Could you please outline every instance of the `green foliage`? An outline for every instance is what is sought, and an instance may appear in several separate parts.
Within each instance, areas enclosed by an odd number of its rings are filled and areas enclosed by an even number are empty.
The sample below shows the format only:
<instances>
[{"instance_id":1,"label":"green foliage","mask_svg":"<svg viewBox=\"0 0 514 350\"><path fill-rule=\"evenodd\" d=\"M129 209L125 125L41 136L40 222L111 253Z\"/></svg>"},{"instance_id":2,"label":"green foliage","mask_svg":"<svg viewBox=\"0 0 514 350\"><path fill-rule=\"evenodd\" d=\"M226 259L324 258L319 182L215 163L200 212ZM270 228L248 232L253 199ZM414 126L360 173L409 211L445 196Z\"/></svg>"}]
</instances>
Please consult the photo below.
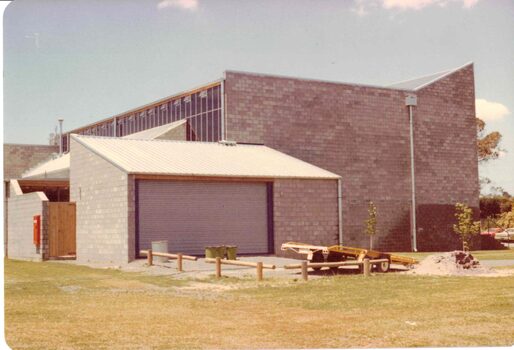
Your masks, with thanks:
<instances>
[{"instance_id":1,"label":"green foliage","mask_svg":"<svg viewBox=\"0 0 514 350\"><path fill-rule=\"evenodd\" d=\"M375 204L371 201L369 201L368 206L368 217L366 221L366 234L370 236L372 236L376 234L377 214L377 209Z\"/></svg>"},{"instance_id":2,"label":"green foliage","mask_svg":"<svg viewBox=\"0 0 514 350\"><path fill-rule=\"evenodd\" d=\"M514 207L511 211L502 213L497 221L498 225L503 228L505 229L514 227Z\"/></svg>"},{"instance_id":3,"label":"green foliage","mask_svg":"<svg viewBox=\"0 0 514 350\"><path fill-rule=\"evenodd\" d=\"M365 229L366 234L370 237L370 249L372 249L373 240L373 236L376 234L377 216L377 209L375 204L371 201L369 201L368 206L368 217L366 221L365 220L366 227L366 231Z\"/></svg>"},{"instance_id":4,"label":"green foliage","mask_svg":"<svg viewBox=\"0 0 514 350\"><path fill-rule=\"evenodd\" d=\"M478 234L480 229L480 221L473 221L473 210L463 203L457 203L455 206L455 216L457 220L457 224L454 224L453 227L454 232L459 235L463 243L463 250L467 250L467 247L469 247L469 241L472 236Z\"/></svg>"},{"instance_id":5,"label":"green foliage","mask_svg":"<svg viewBox=\"0 0 514 350\"><path fill-rule=\"evenodd\" d=\"M501 133L495 131L487 134L485 132L485 123L481 118L476 118L477 128L477 153L479 162L487 162L488 160L497 159L499 156L501 150L499 144L502 137Z\"/></svg>"},{"instance_id":6,"label":"green foliage","mask_svg":"<svg viewBox=\"0 0 514 350\"><path fill-rule=\"evenodd\" d=\"M480 197L480 216L482 219L492 217L497 217L503 213L511 211L513 207L514 198L511 197L507 192L502 195L494 195L484 196Z\"/></svg>"}]
</instances>

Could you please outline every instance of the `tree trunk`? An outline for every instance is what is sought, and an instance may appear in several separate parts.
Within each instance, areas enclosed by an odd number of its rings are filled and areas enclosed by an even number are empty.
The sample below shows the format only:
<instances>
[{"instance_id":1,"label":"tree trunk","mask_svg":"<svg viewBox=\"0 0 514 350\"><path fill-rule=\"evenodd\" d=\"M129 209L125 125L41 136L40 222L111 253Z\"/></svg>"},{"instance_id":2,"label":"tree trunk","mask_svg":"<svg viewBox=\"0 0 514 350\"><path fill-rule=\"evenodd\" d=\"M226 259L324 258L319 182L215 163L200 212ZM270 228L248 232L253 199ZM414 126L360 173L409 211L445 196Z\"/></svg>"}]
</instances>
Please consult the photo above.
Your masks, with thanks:
<instances>
[{"instance_id":1,"label":"tree trunk","mask_svg":"<svg viewBox=\"0 0 514 350\"><path fill-rule=\"evenodd\" d=\"M373 237L374 236L370 235L370 246L369 244L370 248L368 249L372 250L373 248Z\"/></svg>"}]
</instances>

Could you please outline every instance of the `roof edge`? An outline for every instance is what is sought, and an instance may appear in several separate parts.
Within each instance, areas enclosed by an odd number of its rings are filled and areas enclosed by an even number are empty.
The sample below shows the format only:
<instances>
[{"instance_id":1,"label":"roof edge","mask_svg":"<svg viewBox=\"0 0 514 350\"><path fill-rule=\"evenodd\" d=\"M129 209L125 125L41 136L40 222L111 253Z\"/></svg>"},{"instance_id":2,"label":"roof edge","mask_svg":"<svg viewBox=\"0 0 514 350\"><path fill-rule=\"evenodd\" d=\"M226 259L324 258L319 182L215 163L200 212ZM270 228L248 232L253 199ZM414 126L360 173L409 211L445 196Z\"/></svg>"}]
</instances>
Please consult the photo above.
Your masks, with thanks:
<instances>
[{"instance_id":1,"label":"roof edge","mask_svg":"<svg viewBox=\"0 0 514 350\"><path fill-rule=\"evenodd\" d=\"M371 84L356 83L337 81L319 79L311 78L304 78L284 75L263 73L252 72L248 71L236 70L225 70L223 73L226 79L226 73L245 74L260 77L271 77L284 79L288 79L300 81L311 82L325 83L339 85L345 85L361 87L370 88L389 90L400 91L413 91L408 89L396 88L388 86L375 85Z\"/></svg>"},{"instance_id":2,"label":"roof edge","mask_svg":"<svg viewBox=\"0 0 514 350\"><path fill-rule=\"evenodd\" d=\"M70 133L70 135L76 131L80 130L97 125L97 124L101 124L115 118L121 117L127 114L134 113L142 109L150 108L153 106L161 104L170 99L173 99L192 94L196 91L211 87L222 83L223 78L219 78L217 79L198 86L179 92L139 106L123 111L125 112L118 113L109 117L104 118L95 122L90 123L83 126L72 129L62 133L66 134Z\"/></svg>"},{"instance_id":3,"label":"roof edge","mask_svg":"<svg viewBox=\"0 0 514 350\"><path fill-rule=\"evenodd\" d=\"M414 91L417 91L447 77L448 76L457 72L469 66L474 66L474 61L470 61L465 64L456 68L446 71L446 73L434 79L415 88Z\"/></svg>"},{"instance_id":4,"label":"roof edge","mask_svg":"<svg viewBox=\"0 0 514 350\"><path fill-rule=\"evenodd\" d=\"M126 135L118 138L124 139L139 140L155 140L159 137L166 134L166 133L179 127L188 122L187 118L185 118L176 121L152 128L147 129L131 134ZM139 139L137 138L137 134L139 134L147 132L157 128L161 128L164 130L152 139Z\"/></svg>"},{"instance_id":5,"label":"roof edge","mask_svg":"<svg viewBox=\"0 0 514 350\"><path fill-rule=\"evenodd\" d=\"M331 175L330 179L335 179L333 178L342 179L342 176L320 167L311 163L305 161L301 159L275 149L264 145L266 148L276 153L279 153L287 157L306 164L310 166L312 166L324 171Z\"/></svg>"},{"instance_id":6,"label":"roof edge","mask_svg":"<svg viewBox=\"0 0 514 350\"><path fill-rule=\"evenodd\" d=\"M38 179L38 177L44 176L44 177L40 179L48 180L52 180L51 179L57 180L58 179L63 180L61 179L66 179L66 177L61 178L59 177L45 177L48 176L52 176L58 173L65 172L69 172L70 167L65 167L59 169L50 171L46 171L42 173L30 175L26 175L21 177L20 180L34 180ZM67 178L69 179L69 175Z\"/></svg>"},{"instance_id":7,"label":"roof edge","mask_svg":"<svg viewBox=\"0 0 514 350\"><path fill-rule=\"evenodd\" d=\"M129 171L121 166L112 160L104 156L104 155L88 145L88 144L81 140L81 135L75 134L70 134L70 140L74 140L84 147L90 151L103 159L120 170L129 175ZM71 174L71 161L70 163L70 176ZM70 162L71 160L71 155L70 157Z\"/></svg>"},{"instance_id":8,"label":"roof edge","mask_svg":"<svg viewBox=\"0 0 514 350\"><path fill-rule=\"evenodd\" d=\"M205 174L177 173L169 174L171 173L147 172L128 172L128 175L140 176L160 176L172 178L188 177L195 178L195 177L202 178L230 178L261 179L268 179L273 180L277 179L281 180L292 179L298 179L321 180L331 180L333 181L342 179L342 177L336 174L331 173L334 175L332 177L328 176L307 177L305 176L269 176L247 175L234 175L212 174ZM325 170L326 171L330 173L329 171ZM319 168L323 170L325 169Z\"/></svg>"}]
</instances>

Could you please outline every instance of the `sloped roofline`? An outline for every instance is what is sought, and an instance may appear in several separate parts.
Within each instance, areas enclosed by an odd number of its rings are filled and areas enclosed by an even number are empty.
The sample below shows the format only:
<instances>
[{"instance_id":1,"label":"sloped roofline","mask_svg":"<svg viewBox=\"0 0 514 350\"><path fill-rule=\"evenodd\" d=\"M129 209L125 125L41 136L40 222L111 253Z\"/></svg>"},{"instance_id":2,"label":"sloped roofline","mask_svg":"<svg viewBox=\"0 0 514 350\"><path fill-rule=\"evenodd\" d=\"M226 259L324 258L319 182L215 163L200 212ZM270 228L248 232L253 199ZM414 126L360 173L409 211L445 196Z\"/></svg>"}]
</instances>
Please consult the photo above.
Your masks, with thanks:
<instances>
[{"instance_id":1,"label":"sloped roofline","mask_svg":"<svg viewBox=\"0 0 514 350\"><path fill-rule=\"evenodd\" d=\"M226 80L226 74L229 73L242 74L255 76L260 77L270 77L293 80L309 82L314 82L331 84L340 85L347 85L361 87L390 90L401 91L411 91L407 89L395 88L390 86L386 86L370 84L358 83L346 82L330 80L317 79L313 78L306 78L290 76L286 75L274 74L261 73L248 71L238 70L225 70L223 73L223 80Z\"/></svg>"},{"instance_id":2,"label":"sloped roofline","mask_svg":"<svg viewBox=\"0 0 514 350\"><path fill-rule=\"evenodd\" d=\"M65 134L72 134L79 130L94 126L98 124L101 124L115 118L122 117L128 114L134 113L142 109L146 109L154 107L163 103L171 99L174 99L189 95L201 90L215 86L221 84L222 79L216 79L205 84L197 86L193 88L176 93L142 105L124 111L120 113L115 114L97 121L72 129L62 133Z\"/></svg>"},{"instance_id":3,"label":"sloped roofline","mask_svg":"<svg viewBox=\"0 0 514 350\"><path fill-rule=\"evenodd\" d=\"M113 140L117 142L138 142L167 143L200 144L212 145L217 143L211 142L197 142L177 140L170 140L154 139L150 140L130 139L91 135L85 135L71 134L71 139L76 141L88 150L106 161L128 175L137 175L142 173L133 169L128 169L118 162L94 147L88 144L87 139L106 139ZM264 149L268 152L278 154L281 156L317 169L327 175L325 176L285 176L281 175L275 176L270 175L265 177L266 178L270 177L280 179L301 179L334 180L341 179L340 175L334 173L302 160L264 145L258 145L238 144L237 147L259 148ZM253 178L262 178L265 176L257 175L247 175L243 174L235 175L229 174L225 175L217 174L211 174L199 175L195 173L187 174L181 174L169 173L170 176L206 176L216 178L234 177ZM160 172L144 172L145 175L167 175Z\"/></svg>"},{"instance_id":4,"label":"sloped roofline","mask_svg":"<svg viewBox=\"0 0 514 350\"><path fill-rule=\"evenodd\" d=\"M409 89L412 91L416 91L421 89L452 74L474 64L474 62L473 61L469 61L463 65L453 69L441 71L436 73L420 76L419 76L415 78L408 79L394 83L388 86L395 88L392 86L413 81L427 77L437 75L437 76L429 81L422 84L413 89Z\"/></svg>"},{"instance_id":5,"label":"sloped roofline","mask_svg":"<svg viewBox=\"0 0 514 350\"><path fill-rule=\"evenodd\" d=\"M315 82L342 85L347 85L361 87L367 87L381 89L400 91L415 91L420 89L437 81L470 65L473 65L472 60L459 67L413 78L405 80L384 86L371 84L355 83L320 79L308 78L303 78L284 75L262 73L239 70L225 70L223 74L223 80L227 79L225 74L230 73L250 75L260 77L272 77L302 81L311 82ZM403 88L393 86L403 83L439 74L441 75L413 89Z\"/></svg>"}]
</instances>

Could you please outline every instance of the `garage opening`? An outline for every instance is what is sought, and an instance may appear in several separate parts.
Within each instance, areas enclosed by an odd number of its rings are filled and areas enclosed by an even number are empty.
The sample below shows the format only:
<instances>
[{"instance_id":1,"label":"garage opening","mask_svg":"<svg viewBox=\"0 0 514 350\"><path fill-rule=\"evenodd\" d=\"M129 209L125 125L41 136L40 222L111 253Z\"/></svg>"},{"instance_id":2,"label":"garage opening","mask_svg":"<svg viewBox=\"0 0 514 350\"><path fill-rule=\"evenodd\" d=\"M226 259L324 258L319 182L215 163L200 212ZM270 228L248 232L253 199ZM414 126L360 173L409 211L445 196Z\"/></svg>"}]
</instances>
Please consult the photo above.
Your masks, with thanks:
<instances>
[{"instance_id":1,"label":"garage opening","mask_svg":"<svg viewBox=\"0 0 514 350\"><path fill-rule=\"evenodd\" d=\"M238 247L238 254L264 254L273 253L273 241L272 184L264 182L169 181L153 180L136 180L136 191L137 195L136 256L140 250L151 249L151 241L168 240L168 249L173 252L180 252L192 255L203 255L206 246L234 245Z\"/></svg>"}]
</instances>

